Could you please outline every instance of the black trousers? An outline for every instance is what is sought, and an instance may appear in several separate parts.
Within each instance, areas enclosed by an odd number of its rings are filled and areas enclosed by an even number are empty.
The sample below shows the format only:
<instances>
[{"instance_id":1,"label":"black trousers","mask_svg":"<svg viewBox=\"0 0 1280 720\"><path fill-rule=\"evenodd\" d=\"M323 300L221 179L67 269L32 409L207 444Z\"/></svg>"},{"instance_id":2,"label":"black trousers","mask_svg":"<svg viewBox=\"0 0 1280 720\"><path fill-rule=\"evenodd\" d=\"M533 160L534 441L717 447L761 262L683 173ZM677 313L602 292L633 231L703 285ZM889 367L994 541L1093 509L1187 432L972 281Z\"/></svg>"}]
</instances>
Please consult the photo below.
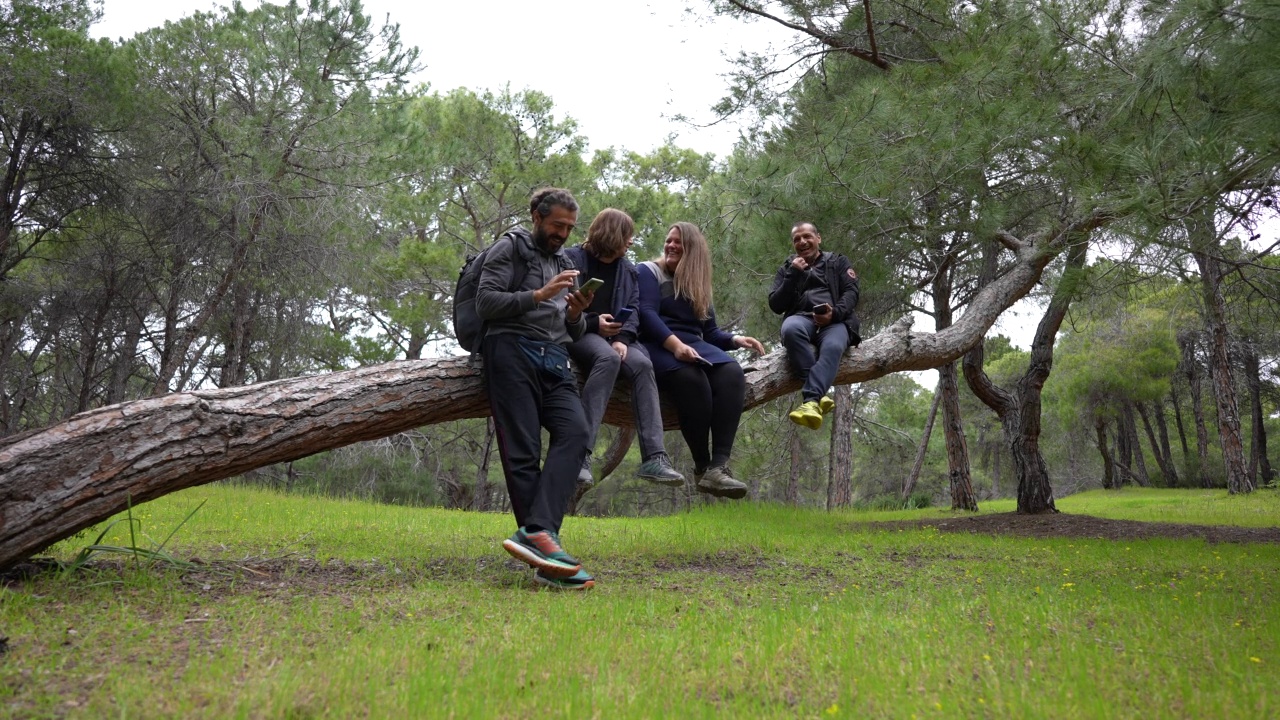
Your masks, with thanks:
<instances>
[{"instance_id":1,"label":"black trousers","mask_svg":"<svg viewBox=\"0 0 1280 720\"><path fill-rule=\"evenodd\" d=\"M689 448L698 474L710 467L723 465L729 462L745 399L745 378L741 367L736 361L707 367L700 364L688 364L678 369L657 374L656 378L660 389L669 395L675 404L682 434Z\"/></svg>"},{"instance_id":2,"label":"black trousers","mask_svg":"<svg viewBox=\"0 0 1280 720\"><path fill-rule=\"evenodd\" d=\"M506 483L517 525L521 527L531 526L558 532L575 489L579 470L588 450L588 429L576 381L569 367L567 353L562 346L545 347L540 357L536 352L538 345L512 334L488 335L483 342L484 372ZM549 445L545 463L541 465L541 427L549 432ZM556 348L564 355L562 363L555 355Z\"/></svg>"}]
</instances>

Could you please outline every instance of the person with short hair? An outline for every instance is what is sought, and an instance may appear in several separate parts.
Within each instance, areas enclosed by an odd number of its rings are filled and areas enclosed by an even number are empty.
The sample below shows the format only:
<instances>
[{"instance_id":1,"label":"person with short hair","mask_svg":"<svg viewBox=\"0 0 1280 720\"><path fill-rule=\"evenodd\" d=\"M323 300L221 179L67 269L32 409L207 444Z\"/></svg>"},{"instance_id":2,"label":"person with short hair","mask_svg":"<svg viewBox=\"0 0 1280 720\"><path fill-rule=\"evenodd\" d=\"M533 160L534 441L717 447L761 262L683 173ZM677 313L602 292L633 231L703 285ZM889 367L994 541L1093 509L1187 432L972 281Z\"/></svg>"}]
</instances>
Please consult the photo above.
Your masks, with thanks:
<instances>
[{"instance_id":1,"label":"person with short hair","mask_svg":"<svg viewBox=\"0 0 1280 720\"><path fill-rule=\"evenodd\" d=\"M846 256L821 250L822 239L815 225L809 222L799 222L792 227L791 236L793 252L778 270L768 298L771 311L784 316L781 331L782 341L793 369L804 384L801 391L802 403L787 416L793 423L816 430L821 428L824 416L834 410L834 402L827 394L836 376L843 353L860 342L858 317L855 312L859 297L859 281Z\"/></svg>"},{"instance_id":2,"label":"person with short hair","mask_svg":"<svg viewBox=\"0 0 1280 720\"><path fill-rule=\"evenodd\" d=\"M562 247L577 224L578 205L572 195L564 189L542 188L531 196L532 232L523 228L512 229L489 251L479 277L476 295L476 312L486 325L482 343L483 369L505 478L518 530L502 544L511 555L535 568L535 583L559 589L585 589L594 586L594 579L563 547L558 533L574 491L578 470L587 451L589 433L567 347L585 332L584 311L591 301L590 295L573 291L579 271L564 256ZM541 464L541 427L548 431L549 443L545 463Z\"/></svg>"},{"instance_id":3,"label":"person with short hair","mask_svg":"<svg viewBox=\"0 0 1280 720\"><path fill-rule=\"evenodd\" d=\"M692 223L680 222L670 226L660 258L639 265L641 338L651 357L658 385L674 401L682 433L694 461L696 489L719 497L743 498L748 486L733 476L728 465L745 401L745 376L739 363L725 351L742 347L763 355L763 345L753 337L731 334L718 327L713 306L712 270L709 246L701 230Z\"/></svg>"},{"instance_id":4,"label":"person with short hair","mask_svg":"<svg viewBox=\"0 0 1280 720\"><path fill-rule=\"evenodd\" d=\"M591 223L584 244L563 251L581 273L580 278L602 279L605 283L593 293L593 298L584 315L586 324L584 334L569 346L570 356L587 376L581 392L589 433L588 448L594 448L597 433L620 370L631 381L634 417L642 456L637 476L655 483L673 486L683 486L686 480L672 465L663 445L663 424L653 366L643 345L638 342L639 314L639 293L635 266L625 257L635 231L634 221L626 212L607 207L598 213ZM591 485L594 480L590 470L591 454L589 450L578 476L579 485Z\"/></svg>"}]
</instances>

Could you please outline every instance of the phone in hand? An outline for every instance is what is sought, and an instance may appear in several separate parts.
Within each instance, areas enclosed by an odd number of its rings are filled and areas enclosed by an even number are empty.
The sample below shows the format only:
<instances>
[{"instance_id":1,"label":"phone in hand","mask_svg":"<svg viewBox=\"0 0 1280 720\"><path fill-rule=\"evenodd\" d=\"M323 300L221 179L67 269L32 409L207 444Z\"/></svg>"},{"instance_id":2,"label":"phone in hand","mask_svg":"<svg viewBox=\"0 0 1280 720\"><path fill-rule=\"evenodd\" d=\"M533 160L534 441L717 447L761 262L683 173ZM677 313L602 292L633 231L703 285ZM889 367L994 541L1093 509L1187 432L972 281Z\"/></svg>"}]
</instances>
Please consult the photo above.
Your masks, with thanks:
<instances>
[{"instance_id":1,"label":"phone in hand","mask_svg":"<svg viewBox=\"0 0 1280 720\"><path fill-rule=\"evenodd\" d=\"M701 356L696 357L696 362L706 366L713 366L712 362Z\"/></svg>"},{"instance_id":2,"label":"phone in hand","mask_svg":"<svg viewBox=\"0 0 1280 720\"><path fill-rule=\"evenodd\" d=\"M821 315L826 315L830 313L833 307L828 303L822 303L824 304L815 305L813 309L814 314Z\"/></svg>"},{"instance_id":3,"label":"phone in hand","mask_svg":"<svg viewBox=\"0 0 1280 720\"><path fill-rule=\"evenodd\" d=\"M629 319L636 309L629 307L624 307L613 315L613 322L622 323Z\"/></svg>"},{"instance_id":4,"label":"phone in hand","mask_svg":"<svg viewBox=\"0 0 1280 720\"><path fill-rule=\"evenodd\" d=\"M598 278L590 278L580 286L579 291L585 294L594 292L600 288L605 284L603 279Z\"/></svg>"}]
</instances>

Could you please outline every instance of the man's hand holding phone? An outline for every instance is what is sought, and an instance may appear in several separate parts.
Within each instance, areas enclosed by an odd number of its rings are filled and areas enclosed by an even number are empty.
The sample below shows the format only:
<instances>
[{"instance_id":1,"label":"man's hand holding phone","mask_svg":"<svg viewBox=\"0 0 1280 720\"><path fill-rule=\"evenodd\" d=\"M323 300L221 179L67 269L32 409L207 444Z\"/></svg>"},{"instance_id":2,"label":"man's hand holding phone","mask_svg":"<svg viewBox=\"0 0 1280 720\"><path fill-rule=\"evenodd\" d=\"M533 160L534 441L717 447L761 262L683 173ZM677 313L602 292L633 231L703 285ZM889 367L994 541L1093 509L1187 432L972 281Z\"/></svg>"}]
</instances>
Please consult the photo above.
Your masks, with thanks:
<instances>
[{"instance_id":1,"label":"man's hand holding phone","mask_svg":"<svg viewBox=\"0 0 1280 720\"><path fill-rule=\"evenodd\" d=\"M828 325L832 322L832 306L828 303L823 303L813 307L813 316L815 324L819 327L824 327Z\"/></svg>"}]
</instances>

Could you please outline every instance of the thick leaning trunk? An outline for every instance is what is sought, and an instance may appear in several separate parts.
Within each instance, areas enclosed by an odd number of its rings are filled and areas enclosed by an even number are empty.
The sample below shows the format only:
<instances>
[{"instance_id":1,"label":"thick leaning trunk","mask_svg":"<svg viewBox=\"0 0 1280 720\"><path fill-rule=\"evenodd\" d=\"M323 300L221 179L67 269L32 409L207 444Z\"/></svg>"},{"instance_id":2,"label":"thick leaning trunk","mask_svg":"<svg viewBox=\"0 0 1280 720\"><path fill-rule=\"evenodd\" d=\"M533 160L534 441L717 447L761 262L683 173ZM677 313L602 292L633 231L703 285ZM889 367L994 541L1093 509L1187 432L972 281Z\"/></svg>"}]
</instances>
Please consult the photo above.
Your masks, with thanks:
<instances>
[{"instance_id":1,"label":"thick leaning trunk","mask_svg":"<svg viewBox=\"0 0 1280 720\"><path fill-rule=\"evenodd\" d=\"M83 413L57 425L0 439L0 569L137 503L269 465L435 423L490 415L480 372L465 357L395 362L319 376L289 379L236 388L178 393L119 404ZM854 384L902 371L931 369L955 360L980 341L999 315L1033 288L1057 247L1054 242L1015 244L1020 258L1008 273L983 288L951 329L936 333L913 333L909 316L864 342L844 357L834 384ZM746 407L753 407L800 388L780 349L747 365ZM605 423L630 426L633 411L624 383L606 411ZM674 412L664 412L668 427L675 427Z\"/></svg>"},{"instance_id":2,"label":"thick leaning trunk","mask_svg":"<svg viewBox=\"0 0 1280 720\"><path fill-rule=\"evenodd\" d=\"M1195 260L1200 274L1205 310L1205 319L1209 337L1209 355L1215 400L1218 413L1219 439L1222 451L1228 491L1232 494L1252 492L1256 487L1248 475L1244 457L1238 401L1233 382L1228 350L1229 337L1227 312L1222 290L1222 273L1217 257L1220 250L1211 216L1203 216L1187 223Z\"/></svg>"},{"instance_id":3,"label":"thick leaning trunk","mask_svg":"<svg viewBox=\"0 0 1280 720\"><path fill-rule=\"evenodd\" d=\"M983 370L984 350L980 343L964 357L963 366L966 382L977 397L998 415L1009 448L1017 482L1018 514L1057 513L1051 483L1038 441L1041 433L1041 399L1043 387L1051 373L1056 335L1078 290L1086 257L1087 245L1082 238L1075 236L1076 241L1068 251L1063 273L1033 337L1028 368L1018 380L1012 392L996 386ZM995 273L995 256L989 252L983 272L985 278Z\"/></svg>"}]
</instances>

